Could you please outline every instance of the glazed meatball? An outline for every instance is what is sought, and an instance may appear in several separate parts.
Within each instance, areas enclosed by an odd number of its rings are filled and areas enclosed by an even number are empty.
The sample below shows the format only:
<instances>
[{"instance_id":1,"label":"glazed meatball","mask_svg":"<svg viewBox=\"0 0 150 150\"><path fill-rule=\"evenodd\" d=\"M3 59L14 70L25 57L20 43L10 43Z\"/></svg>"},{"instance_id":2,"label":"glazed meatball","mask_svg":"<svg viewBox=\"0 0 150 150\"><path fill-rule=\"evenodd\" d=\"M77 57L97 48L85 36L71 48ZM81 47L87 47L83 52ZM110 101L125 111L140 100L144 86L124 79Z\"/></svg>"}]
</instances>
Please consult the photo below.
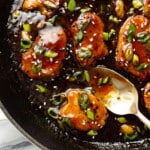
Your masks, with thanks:
<instances>
[{"instance_id":1,"label":"glazed meatball","mask_svg":"<svg viewBox=\"0 0 150 150\"><path fill-rule=\"evenodd\" d=\"M144 12L145 16L150 17L150 0L145 0L144 7Z\"/></svg>"},{"instance_id":2,"label":"glazed meatball","mask_svg":"<svg viewBox=\"0 0 150 150\"><path fill-rule=\"evenodd\" d=\"M150 21L146 17L138 15L139 16L134 16L127 19L123 25L120 30L118 42L116 58L117 64L120 68L122 68L128 72L129 72L135 76L140 80L142 81L147 79L149 77L150 73Z\"/></svg>"},{"instance_id":3,"label":"glazed meatball","mask_svg":"<svg viewBox=\"0 0 150 150\"><path fill-rule=\"evenodd\" d=\"M100 17L98 16L94 13L86 12L87 13L82 13L74 23L72 24L71 29L73 35L74 45L74 51L76 59L82 67L83 66L89 66L93 64L96 59L99 59L107 55L108 53L107 47L106 46L104 42L102 32L103 34L104 25Z\"/></svg>"},{"instance_id":4,"label":"glazed meatball","mask_svg":"<svg viewBox=\"0 0 150 150\"><path fill-rule=\"evenodd\" d=\"M102 128L105 125L108 115L107 111L102 103L99 101L97 99L94 95L83 90L75 89L72 90L72 89L67 92L67 96L68 102L60 109L60 113L62 117L66 117L70 119L75 129L82 131L87 131L92 129L94 130L98 130Z\"/></svg>"},{"instance_id":5,"label":"glazed meatball","mask_svg":"<svg viewBox=\"0 0 150 150\"><path fill-rule=\"evenodd\" d=\"M23 52L22 59L22 71L32 78L45 78L54 77L58 75L62 66L66 51L66 35L63 29L59 26L53 27L55 26L50 26L40 30L39 34L36 39L31 48L24 53Z\"/></svg>"}]
</instances>

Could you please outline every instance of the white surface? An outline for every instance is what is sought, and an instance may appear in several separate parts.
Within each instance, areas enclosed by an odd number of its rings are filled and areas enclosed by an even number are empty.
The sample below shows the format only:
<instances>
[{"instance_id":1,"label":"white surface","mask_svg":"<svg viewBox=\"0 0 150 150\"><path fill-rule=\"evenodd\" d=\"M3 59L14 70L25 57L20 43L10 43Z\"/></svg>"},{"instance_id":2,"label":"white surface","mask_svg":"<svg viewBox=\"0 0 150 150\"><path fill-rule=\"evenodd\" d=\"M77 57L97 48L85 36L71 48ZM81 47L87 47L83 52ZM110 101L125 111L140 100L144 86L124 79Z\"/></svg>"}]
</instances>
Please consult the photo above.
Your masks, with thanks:
<instances>
[{"instance_id":1,"label":"white surface","mask_svg":"<svg viewBox=\"0 0 150 150\"><path fill-rule=\"evenodd\" d=\"M0 109L0 150L41 150L38 148L34 145L33 145L20 133L12 124L3 113Z\"/></svg>"}]
</instances>

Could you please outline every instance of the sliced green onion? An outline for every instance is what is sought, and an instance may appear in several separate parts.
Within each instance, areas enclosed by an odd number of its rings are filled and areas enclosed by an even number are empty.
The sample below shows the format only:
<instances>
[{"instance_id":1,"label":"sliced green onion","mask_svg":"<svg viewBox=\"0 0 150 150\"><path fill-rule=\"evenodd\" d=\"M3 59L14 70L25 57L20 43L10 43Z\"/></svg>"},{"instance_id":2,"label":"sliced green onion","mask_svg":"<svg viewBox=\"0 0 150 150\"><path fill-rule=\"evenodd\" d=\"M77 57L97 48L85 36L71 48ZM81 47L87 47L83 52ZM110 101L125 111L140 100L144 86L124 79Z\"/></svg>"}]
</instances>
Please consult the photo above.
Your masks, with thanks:
<instances>
[{"instance_id":1,"label":"sliced green onion","mask_svg":"<svg viewBox=\"0 0 150 150\"><path fill-rule=\"evenodd\" d=\"M110 15L109 18L109 20L117 24L118 22L119 24L119 19L116 17L112 15Z\"/></svg>"},{"instance_id":2,"label":"sliced green onion","mask_svg":"<svg viewBox=\"0 0 150 150\"><path fill-rule=\"evenodd\" d=\"M54 119L58 119L59 117L59 115L55 108L50 107L49 109L48 107L48 111L47 111L49 116L53 118Z\"/></svg>"},{"instance_id":3,"label":"sliced green onion","mask_svg":"<svg viewBox=\"0 0 150 150\"><path fill-rule=\"evenodd\" d=\"M141 133L141 130L139 126L137 126L136 129L138 133Z\"/></svg>"},{"instance_id":4,"label":"sliced green onion","mask_svg":"<svg viewBox=\"0 0 150 150\"><path fill-rule=\"evenodd\" d=\"M69 0L68 5L67 7L70 12L73 12L75 10L76 6L76 1L74 0Z\"/></svg>"},{"instance_id":5,"label":"sliced green onion","mask_svg":"<svg viewBox=\"0 0 150 150\"><path fill-rule=\"evenodd\" d=\"M132 60L133 56L133 49L132 44L129 44L125 50L125 59L129 62Z\"/></svg>"},{"instance_id":6,"label":"sliced green onion","mask_svg":"<svg viewBox=\"0 0 150 150\"><path fill-rule=\"evenodd\" d=\"M36 74L40 72L42 68L42 63L36 64L33 63L32 66L32 73Z\"/></svg>"},{"instance_id":7,"label":"sliced green onion","mask_svg":"<svg viewBox=\"0 0 150 150\"><path fill-rule=\"evenodd\" d=\"M41 93L46 93L47 91L47 89L43 86L37 84L36 87L37 90Z\"/></svg>"},{"instance_id":8,"label":"sliced green onion","mask_svg":"<svg viewBox=\"0 0 150 150\"><path fill-rule=\"evenodd\" d=\"M68 125L70 128L74 128L74 126L70 119L68 117L64 117L62 121L63 123L64 125L64 123Z\"/></svg>"},{"instance_id":9,"label":"sliced green onion","mask_svg":"<svg viewBox=\"0 0 150 150\"><path fill-rule=\"evenodd\" d=\"M142 33L138 33L137 36L137 40L142 43L144 43L148 42L149 38L150 40L150 35L146 32L140 32Z\"/></svg>"},{"instance_id":10,"label":"sliced green onion","mask_svg":"<svg viewBox=\"0 0 150 150\"><path fill-rule=\"evenodd\" d=\"M109 39L109 33L107 32L103 32L103 37L105 41L108 41Z\"/></svg>"},{"instance_id":11,"label":"sliced green onion","mask_svg":"<svg viewBox=\"0 0 150 150\"><path fill-rule=\"evenodd\" d=\"M85 87L85 91L92 93L90 94L95 94L95 90L91 87L87 87L86 89Z\"/></svg>"},{"instance_id":12,"label":"sliced green onion","mask_svg":"<svg viewBox=\"0 0 150 150\"><path fill-rule=\"evenodd\" d=\"M75 73L74 71L72 78L71 76L71 81L77 81L81 82L85 81L85 77L83 71L76 71Z\"/></svg>"},{"instance_id":13,"label":"sliced green onion","mask_svg":"<svg viewBox=\"0 0 150 150\"><path fill-rule=\"evenodd\" d=\"M117 121L122 124L123 123L127 123L127 119L124 117L119 117L118 116Z\"/></svg>"},{"instance_id":14,"label":"sliced green onion","mask_svg":"<svg viewBox=\"0 0 150 150\"><path fill-rule=\"evenodd\" d=\"M31 48L32 44L31 40L25 39L21 39L20 46L22 47L20 48L27 49Z\"/></svg>"},{"instance_id":15,"label":"sliced green onion","mask_svg":"<svg viewBox=\"0 0 150 150\"><path fill-rule=\"evenodd\" d=\"M93 121L95 120L95 116L94 112L90 111L92 110L87 110L86 114L88 118L89 119Z\"/></svg>"},{"instance_id":16,"label":"sliced green onion","mask_svg":"<svg viewBox=\"0 0 150 150\"><path fill-rule=\"evenodd\" d=\"M49 50L45 52L44 55L46 57L50 58L54 58L58 56L58 53L50 50Z\"/></svg>"},{"instance_id":17,"label":"sliced green onion","mask_svg":"<svg viewBox=\"0 0 150 150\"><path fill-rule=\"evenodd\" d=\"M82 31L86 30L89 25L90 22L86 20L84 21L81 20L78 24L78 29Z\"/></svg>"},{"instance_id":18,"label":"sliced green onion","mask_svg":"<svg viewBox=\"0 0 150 150\"><path fill-rule=\"evenodd\" d=\"M79 96L79 100L78 98L79 104L81 109L83 110L87 109L87 108L89 105L89 99L88 94L84 93L81 93Z\"/></svg>"},{"instance_id":19,"label":"sliced green onion","mask_svg":"<svg viewBox=\"0 0 150 150\"><path fill-rule=\"evenodd\" d=\"M116 30L115 29L111 29L109 33L109 39L113 36L117 35L116 34Z\"/></svg>"},{"instance_id":20,"label":"sliced green onion","mask_svg":"<svg viewBox=\"0 0 150 150\"><path fill-rule=\"evenodd\" d=\"M150 64L146 63L141 63L140 65L136 67L137 72L138 71L141 71L149 67L150 65Z\"/></svg>"},{"instance_id":21,"label":"sliced green onion","mask_svg":"<svg viewBox=\"0 0 150 150\"><path fill-rule=\"evenodd\" d=\"M92 129L88 131L87 134L88 135L90 136L94 136L98 135L98 132L94 130L93 131Z\"/></svg>"},{"instance_id":22,"label":"sliced green onion","mask_svg":"<svg viewBox=\"0 0 150 150\"><path fill-rule=\"evenodd\" d=\"M55 24L56 20L58 17L59 16L55 15L53 17L48 20L48 22L52 24L53 26Z\"/></svg>"},{"instance_id":23,"label":"sliced green onion","mask_svg":"<svg viewBox=\"0 0 150 150\"><path fill-rule=\"evenodd\" d=\"M130 141L135 140L138 136L137 132L136 132L132 134L125 134L124 137L125 142L126 141Z\"/></svg>"},{"instance_id":24,"label":"sliced green onion","mask_svg":"<svg viewBox=\"0 0 150 150\"><path fill-rule=\"evenodd\" d=\"M85 8L84 8L79 11L82 13L83 13L91 11L91 8L89 7Z\"/></svg>"},{"instance_id":25,"label":"sliced green onion","mask_svg":"<svg viewBox=\"0 0 150 150\"><path fill-rule=\"evenodd\" d=\"M86 81L89 82L90 82L90 76L88 71L86 70L84 70L84 76Z\"/></svg>"},{"instance_id":26,"label":"sliced green onion","mask_svg":"<svg viewBox=\"0 0 150 150\"><path fill-rule=\"evenodd\" d=\"M139 63L139 56L135 54L133 56L132 62L134 66L137 66Z\"/></svg>"},{"instance_id":27,"label":"sliced green onion","mask_svg":"<svg viewBox=\"0 0 150 150\"><path fill-rule=\"evenodd\" d=\"M23 26L24 31L29 32L31 32L31 27L29 23L24 23Z\"/></svg>"},{"instance_id":28,"label":"sliced green onion","mask_svg":"<svg viewBox=\"0 0 150 150\"><path fill-rule=\"evenodd\" d=\"M92 55L92 51L90 49L86 48L81 48L79 51L78 56L81 58L85 59L89 59Z\"/></svg>"},{"instance_id":29,"label":"sliced green onion","mask_svg":"<svg viewBox=\"0 0 150 150\"><path fill-rule=\"evenodd\" d=\"M131 43L133 40L134 34L135 36L136 29L135 25L132 23L130 23L127 33L127 42Z\"/></svg>"},{"instance_id":30,"label":"sliced green onion","mask_svg":"<svg viewBox=\"0 0 150 150\"><path fill-rule=\"evenodd\" d=\"M78 44L83 40L84 36L84 35L82 31L79 31L76 37L76 44Z\"/></svg>"},{"instance_id":31,"label":"sliced green onion","mask_svg":"<svg viewBox=\"0 0 150 150\"><path fill-rule=\"evenodd\" d=\"M64 94L61 93L53 96L53 99L52 103L57 106L58 105L60 105L64 100L66 98Z\"/></svg>"},{"instance_id":32,"label":"sliced green onion","mask_svg":"<svg viewBox=\"0 0 150 150\"><path fill-rule=\"evenodd\" d=\"M108 77L100 78L99 78L98 82L98 86L104 85L108 83L109 81L109 77L107 76Z\"/></svg>"},{"instance_id":33,"label":"sliced green onion","mask_svg":"<svg viewBox=\"0 0 150 150\"><path fill-rule=\"evenodd\" d=\"M136 9L138 9L142 7L143 6L143 2L142 4L141 0L133 0L132 3L133 7Z\"/></svg>"}]
</instances>

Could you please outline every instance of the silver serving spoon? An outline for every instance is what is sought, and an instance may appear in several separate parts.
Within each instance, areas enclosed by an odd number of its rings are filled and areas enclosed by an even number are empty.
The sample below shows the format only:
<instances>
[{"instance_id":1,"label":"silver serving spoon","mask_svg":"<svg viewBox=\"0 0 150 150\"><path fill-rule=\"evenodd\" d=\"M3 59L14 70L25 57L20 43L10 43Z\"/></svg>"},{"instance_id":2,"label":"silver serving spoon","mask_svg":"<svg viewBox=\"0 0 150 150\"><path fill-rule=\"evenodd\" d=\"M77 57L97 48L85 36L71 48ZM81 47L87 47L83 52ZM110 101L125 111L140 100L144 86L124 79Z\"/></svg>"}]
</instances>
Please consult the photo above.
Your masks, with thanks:
<instances>
[{"instance_id":1,"label":"silver serving spoon","mask_svg":"<svg viewBox=\"0 0 150 150\"><path fill-rule=\"evenodd\" d=\"M118 73L110 69L103 67L99 66L91 70L94 70L104 77L109 77L109 81L111 84L113 88L112 89L108 94L103 97L102 101L108 110L118 115L124 115L131 114L136 115L150 130L150 122L140 111L138 107L138 93L134 85L127 79Z\"/></svg>"}]
</instances>

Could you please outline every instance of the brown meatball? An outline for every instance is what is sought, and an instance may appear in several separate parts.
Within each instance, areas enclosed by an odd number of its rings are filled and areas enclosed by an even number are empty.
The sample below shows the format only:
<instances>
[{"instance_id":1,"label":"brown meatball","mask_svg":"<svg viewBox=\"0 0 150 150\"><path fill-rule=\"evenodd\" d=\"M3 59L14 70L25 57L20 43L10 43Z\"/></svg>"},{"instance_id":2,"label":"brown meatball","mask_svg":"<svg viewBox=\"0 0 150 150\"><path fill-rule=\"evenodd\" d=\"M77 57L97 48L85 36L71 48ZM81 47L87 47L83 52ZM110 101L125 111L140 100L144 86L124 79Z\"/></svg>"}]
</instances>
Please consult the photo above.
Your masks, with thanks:
<instances>
[{"instance_id":1,"label":"brown meatball","mask_svg":"<svg viewBox=\"0 0 150 150\"><path fill-rule=\"evenodd\" d=\"M150 17L150 0L145 0L144 5L144 12L145 16Z\"/></svg>"},{"instance_id":2,"label":"brown meatball","mask_svg":"<svg viewBox=\"0 0 150 150\"><path fill-rule=\"evenodd\" d=\"M144 94L144 99L145 105L148 111L150 112L150 82L148 82L145 87Z\"/></svg>"},{"instance_id":3,"label":"brown meatball","mask_svg":"<svg viewBox=\"0 0 150 150\"><path fill-rule=\"evenodd\" d=\"M150 74L150 22L146 17L139 15L138 16L134 16L127 19L121 28L119 35L117 50L116 58L117 64L120 68L122 68L128 72L132 73L134 75L140 80L146 80Z\"/></svg>"},{"instance_id":4,"label":"brown meatball","mask_svg":"<svg viewBox=\"0 0 150 150\"><path fill-rule=\"evenodd\" d=\"M105 122L108 116L107 110L105 108L103 104L99 101L97 99L95 96L82 90L78 90L79 89L75 90L69 90L67 94L68 102L60 109L60 113L62 117L66 117L70 119L74 126L74 128L75 128L81 131L87 131L91 129L95 130L99 130L100 129L104 126L106 122ZM79 99L79 98L81 94L86 94L88 97L89 104L87 109L86 110L82 110L80 106ZM89 110L94 113L94 119L92 120L89 118L88 118L87 114L86 114Z\"/></svg>"},{"instance_id":5,"label":"brown meatball","mask_svg":"<svg viewBox=\"0 0 150 150\"><path fill-rule=\"evenodd\" d=\"M26 11L35 10L35 9L40 11L43 15L50 16L53 14L54 10L58 9L60 4L63 2L60 0L24 0L24 2L22 8L25 12Z\"/></svg>"},{"instance_id":6,"label":"brown meatball","mask_svg":"<svg viewBox=\"0 0 150 150\"><path fill-rule=\"evenodd\" d=\"M62 62L65 56L66 50L65 51L66 45L66 34L65 34L63 29L59 26L57 27L49 26L51 27L47 27L39 32L39 34L34 43L32 48L31 48L26 52L23 54L22 59L22 71L32 78L45 78L54 77L58 75L60 71L62 64Z\"/></svg>"},{"instance_id":7,"label":"brown meatball","mask_svg":"<svg viewBox=\"0 0 150 150\"><path fill-rule=\"evenodd\" d=\"M84 13L83 12L73 24L72 23L71 30L73 35L74 45L74 51L76 59L82 67L83 66L88 66L92 65L95 60L95 59L99 59L107 55L108 53L108 51L103 39L103 33L104 25L101 19L96 14L88 12Z\"/></svg>"}]
</instances>

